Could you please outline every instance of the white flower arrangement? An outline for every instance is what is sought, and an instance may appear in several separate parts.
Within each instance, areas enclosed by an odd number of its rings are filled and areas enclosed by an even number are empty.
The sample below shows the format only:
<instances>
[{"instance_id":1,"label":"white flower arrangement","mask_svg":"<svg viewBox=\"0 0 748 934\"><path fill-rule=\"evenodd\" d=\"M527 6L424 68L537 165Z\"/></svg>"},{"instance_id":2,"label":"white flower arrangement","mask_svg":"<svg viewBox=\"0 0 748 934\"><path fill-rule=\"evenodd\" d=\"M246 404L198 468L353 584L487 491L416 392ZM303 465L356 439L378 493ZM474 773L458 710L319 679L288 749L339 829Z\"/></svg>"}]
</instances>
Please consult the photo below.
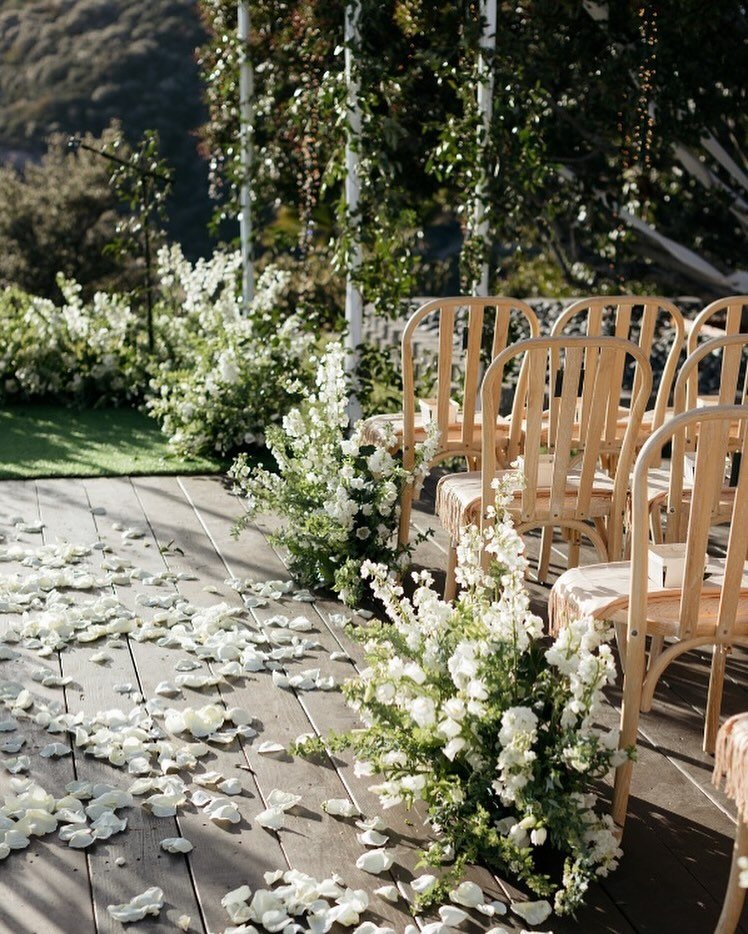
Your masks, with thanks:
<instances>
[{"instance_id":1,"label":"white flower arrangement","mask_svg":"<svg viewBox=\"0 0 748 934\"><path fill-rule=\"evenodd\" d=\"M346 604L353 605L360 601L363 590L360 569L363 562L372 559L393 570L403 570L411 550L396 545L400 495L405 483L419 484L425 476L437 442L434 434L417 447L415 468L407 472L386 442L380 446L363 443L361 422L356 424L348 435L347 394L343 347L336 343L329 345L317 368L316 392L283 418L282 428L272 427L267 430L267 443L277 462L278 474L261 469L252 470L241 455L230 470L238 492L245 494L248 513L237 522L239 530L257 513L274 511L287 521L274 539L288 550L292 574L306 587L331 587Z\"/></svg>"},{"instance_id":2,"label":"white flower arrangement","mask_svg":"<svg viewBox=\"0 0 748 934\"><path fill-rule=\"evenodd\" d=\"M390 623L374 622L356 632L366 648L369 667L343 687L349 703L357 710L367 728L325 740L332 749L350 745L355 750L358 774L377 774L376 791L384 807L423 802L438 839L423 856L427 864L453 863L445 876L420 897L429 902L441 900L469 863L481 862L491 868L514 873L534 894L551 899L557 914L572 912L580 905L591 880L615 868L620 854L611 818L597 814L592 783L621 761L616 734L595 726L604 688L615 676L610 627L590 619L579 620L562 633L548 649L542 639L541 621L532 613L523 581L525 561L521 542L505 509L520 478L518 474L497 487L496 526L483 535L474 527L467 529L460 545L458 578L464 586L455 605L444 603L434 591L429 573L417 575L415 593L408 600L396 579L382 564L364 563L363 572L386 609ZM480 566L482 548L492 556L489 571Z\"/></svg>"}]
</instances>

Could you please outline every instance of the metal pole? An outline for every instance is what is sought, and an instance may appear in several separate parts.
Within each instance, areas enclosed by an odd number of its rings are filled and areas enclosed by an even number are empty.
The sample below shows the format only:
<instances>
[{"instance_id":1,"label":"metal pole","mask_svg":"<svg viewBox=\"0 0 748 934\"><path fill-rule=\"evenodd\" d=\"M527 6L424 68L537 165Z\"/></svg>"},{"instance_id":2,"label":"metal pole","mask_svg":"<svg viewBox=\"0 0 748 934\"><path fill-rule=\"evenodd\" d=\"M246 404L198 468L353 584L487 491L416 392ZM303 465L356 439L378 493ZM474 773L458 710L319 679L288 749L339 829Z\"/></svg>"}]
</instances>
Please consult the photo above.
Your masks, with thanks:
<instances>
[{"instance_id":1,"label":"metal pole","mask_svg":"<svg viewBox=\"0 0 748 934\"><path fill-rule=\"evenodd\" d=\"M478 64L479 80L477 91L477 103L480 120L479 132L479 142L485 147L489 136L492 116L492 103L494 83L493 55L496 46L497 6L496 0L481 0L480 10L483 23L483 31L480 43L480 52ZM488 198L488 183L487 166L484 158L476 185L475 200L474 225L475 233L484 243L484 257L479 280L474 285L475 294L479 296L488 296L489 278L488 252L490 248L488 219L486 215L486 205Z\"/></svg>"},{"instance_id":2,"label":"metal pole","mask_svg":"<svg viewBox=\"0 0 748 934\"><path fill-rule=\"evenodd\" d=\"M254 270L252 256L252 226L250 181L253 158L253 108L254 88L253 71L249 55L248 43L250 35L250 16L248 0L240 0L238 8L238 36L241 48L239 113L240 119L240 156L241 174L240 197L240 231L242 266L242 284L243 311L246 315L254 297Z\"/></svg>"},{"instance_id":3,"label":"metal pole","mask_svg":"<svg viewBox=\"0 0 748 934\"><path fill-rule=\"evenodd\" d=\"M354 50L358 49L360 37L360 0L348 0L345 10L345 69L347 112L346 135L346 178L345 183L346 215L351 236L348 257L345 312L347 329L346 334L346 371L351 376L355 376L357 365L357 350L362 338L362 318L363 302L361 292L355 280L362 261L359 227L360 178L359 174L360 152L361 114L359 99L359 82L353 62ZM357 419L362 412L354 393L349 402L348 412L351 420Z\"/></svg>"}]
</instances>

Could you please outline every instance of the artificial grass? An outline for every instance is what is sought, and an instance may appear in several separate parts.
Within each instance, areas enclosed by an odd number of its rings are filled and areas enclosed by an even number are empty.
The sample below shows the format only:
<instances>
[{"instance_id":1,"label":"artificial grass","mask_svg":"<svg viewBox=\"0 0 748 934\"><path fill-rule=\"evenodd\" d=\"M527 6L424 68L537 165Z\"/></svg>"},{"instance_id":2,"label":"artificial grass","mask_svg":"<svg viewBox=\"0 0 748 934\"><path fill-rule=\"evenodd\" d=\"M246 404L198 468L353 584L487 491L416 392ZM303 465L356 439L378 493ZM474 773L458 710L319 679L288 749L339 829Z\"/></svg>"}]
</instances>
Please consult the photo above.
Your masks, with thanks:
<instances>
[{"instance_id":1,"label":"artificial grass","mask_svg":"<svg viewBox=\"0 0 748 934\"><path fill-rule=\"evenodd\" d=\"M154 420L139 411L123 408L109 408L78 410L51 404L20 404L0 408L0 479L171 474L217 473L226 469L227 463L223 460L200 457L186 459L176 455L168 448L165 437Z\"/></svg>"}]
</instances>

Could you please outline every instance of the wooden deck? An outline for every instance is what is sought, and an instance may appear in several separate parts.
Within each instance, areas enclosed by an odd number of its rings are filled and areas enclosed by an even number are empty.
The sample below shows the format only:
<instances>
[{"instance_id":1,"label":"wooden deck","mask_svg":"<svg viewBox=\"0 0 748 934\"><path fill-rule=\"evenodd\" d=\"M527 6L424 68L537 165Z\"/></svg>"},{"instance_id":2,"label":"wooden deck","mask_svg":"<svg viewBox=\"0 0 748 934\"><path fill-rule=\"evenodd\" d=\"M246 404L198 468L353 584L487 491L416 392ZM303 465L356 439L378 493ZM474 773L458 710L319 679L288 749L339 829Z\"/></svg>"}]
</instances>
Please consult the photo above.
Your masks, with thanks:
<instances>
[{"instance_id":1,"label":"wooden deck","mask_svg":"<svg viewBox=\"0 0 748 934\"><path fill-rule=\"evenodd\" d=\"M241 823L222 830L189 803L173 818L155 818L140 806L122 812L130 819L127 831L82 850L71 850L52 833L0 862L0 934L83 934L123 930L105 911L108 904L124 902L153 884L163 888L166 902L158 918L131 925L133 931L174 931L178 916L191 915L190 931L218 932L231 925L220 899L236 886L264 887L263 872L291 866L321 879L337 872L349 886L369 891L372 910L364 916L402 931L411 920L404 901L394 906L373 893L390 880L404 884L422 871L416 868L419 844L427 837L418 816L393 809L383 813L397 852L391 873L375 877L355 868L362 850L353 821L329 817L319 807L324 799L350 796L367 816L381 812L364 779L357 779L345 759L321 763L297 758L258 755L256 745L266 739L286 745L302 733L349 727L355 723L338 692L311 691L297 694L275 687L265 672L173 698L172 706L201 706L211 701L245 707L254 717L259 739L214 747L204 766L242 780ZM544 923L555 932L685 934L711 933L719 912L728 871L734 827L734 807L710 783L711 763L700 748L701 716L705 697L706 667L698 657L673 665L657 694L654 712L644 717L621 867L591 892L588 906L577 919ZM289 577L280 557L268 544L264 524L234 539L230 528L241 507L217 478L125 478L0 483L0 533L31 546L63 539L83 544L98 541L150 572L193 572L199 579L178 581L182 595L198 606L241 600L225 579L232 577L266 580ZM77 646L44 660L24 649L19 659L0 662L0 680L21 681L37 698L62 701L69 712L131 707L114 686L131 681L147 699L161 680L173 678L175 662L185 654L150 643L122 639L120 649L108 649L115 660L104 668L90 660L101 644ZM297 664L345 679L362 656L329 619L342 607L324 599L311 604L286 601L251 610L260 626L271 614L307 615L320 648ZM59 759L42 759L37 751L51 739L45 731L22 722L31 777L60 798L64 785L74 778L128 787L133 777L98 760L77 754ZM287 830L268 832L252 822L273 787L304 795L301 805L288 814ZM730 659L724 713L748 709L748 658L740 654ZM473 876L493 897L505 901L517 894L510 884L476 868ZM30 678L41 662L74 680L66 688L44 687ZM418 563L437 568L444 565L443 542L438 537L420 548ZM183 834L195 845L190 855L169 855L159 848L160 839ZM42 535L16 532L7 520L11 515L45 523ZM138 587L117 587L117 598L135 610ZM145 538L124 541L116 525L146 529ZM517 933L524 926L510 915L494 921ZM0 793L7 793L11 776L0 767ZM416 524L428 523L427 506L415 512ZM476 922L460 929L478 931L493 926ZM609 719L614 723L616 695L613 691ZM20 568L4 562L1 575ZM343 649L352 660L329 657ZM541 610L544 590L533 590ZM740 931L748 934L748 911Z\"/></svg>"}]
</instances>

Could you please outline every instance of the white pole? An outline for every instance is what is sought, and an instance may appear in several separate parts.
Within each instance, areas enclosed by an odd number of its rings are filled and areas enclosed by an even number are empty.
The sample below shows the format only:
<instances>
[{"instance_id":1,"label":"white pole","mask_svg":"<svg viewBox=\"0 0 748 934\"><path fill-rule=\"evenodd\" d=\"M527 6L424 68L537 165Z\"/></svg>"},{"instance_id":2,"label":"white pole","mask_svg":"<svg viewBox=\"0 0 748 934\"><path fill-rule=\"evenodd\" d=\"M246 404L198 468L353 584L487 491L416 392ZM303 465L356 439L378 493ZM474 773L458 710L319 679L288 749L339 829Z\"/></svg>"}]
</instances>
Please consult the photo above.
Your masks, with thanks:
<instances>
[{"instance_id":1,"label":"white pole","mask_svg":"<svg viewBox=\"0 0 748 934\"><path fill-rule=\"evenodd\" d=\"M485 147L490 132L492 113L492 103L494 83L493 54L496 44L497 8L497 0L481 0L480 9L483 25L478 66L479 74L479 82L477 90L477 103L480 120L479 139ZM479 296L488 296L489 274L488 252L490 248L489 235L489 223L486 214L486 203L488 199L488 187L487 166L484 158L476 185L475 200L474 225L475 234L483 241L485 256L478 282L474 286L475 294Z\"/></svg>"},{"instance_id":2,"label":"white pole","mask_svg":"<svg viewBox=\"0 0 748 934\"><path fill-rule=\"evenodd\" d=\"M248 45L250 34L250 13L248 0L240 0L238 8L238 36L241 48L239 105L240 127L240 162L242 175L240 189L240 231L242 266L242 297L243 313L247 314L250 305L254 297L254 270L252 256L252 227L250 179L253 159L253 105L254 89L253 70L249 56Z\"/></svg>"},{"instance_id":3,"label":"white pole","mask_svg":"<svg viewBox=\"0 0 748 934\"><path fill-rule=\"evenodd\" d=\"M353 61L353 50L358 49L360 34L360 0L348 0L345 9L345 71L347 112L346 135L346 178L345 182L346 214L352 237L347 261L346 298L345 313L347 329L346 340L346 371L351 376L355 376L357 365L356 349L362 340L362 315L363 305L362 294L354 278L362 262L359 226L360 178L359 173L360 153L361 115L359 99L359 83ZM349 403L349 416L352 421L360 417L361 411L357 400L353 394Z\"/></svg>"}]
</instances>

